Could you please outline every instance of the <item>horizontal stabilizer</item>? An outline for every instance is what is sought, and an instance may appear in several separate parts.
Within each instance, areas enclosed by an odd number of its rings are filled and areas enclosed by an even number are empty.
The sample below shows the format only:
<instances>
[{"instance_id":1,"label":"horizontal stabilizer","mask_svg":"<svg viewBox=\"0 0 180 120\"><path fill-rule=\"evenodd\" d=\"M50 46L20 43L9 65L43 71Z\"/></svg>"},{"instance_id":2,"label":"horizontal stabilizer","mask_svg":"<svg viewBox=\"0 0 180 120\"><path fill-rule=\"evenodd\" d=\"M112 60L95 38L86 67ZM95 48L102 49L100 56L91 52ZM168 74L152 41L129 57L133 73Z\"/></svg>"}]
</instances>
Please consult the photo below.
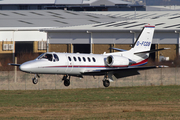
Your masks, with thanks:
<instances>
[{"instance_id":1,"label":"horizontal stabilizer","mask_svg":"<svg viewBox=\"0 0 180 120\"><path fill-rule=\"evenodd\" d=\"M110 47L112 48L108 48L111 49L116 50L122 52L127 51L127 50L116 48Z\"/></svg>"},{"instance_id":2,"label":"horizontal stabilizer","mask_svg":"<svg viewBox=\"0 0 180 120\"><path fill-rule=\"evenodd\" d=\"M9 63L8 64L8 65L15 66L20 66L21 64Z\"/></svg>"},{"instance_id":3,"label":"horizontal stabilizer","mask_svg":"<svg viewBox=\"0 0 180 120\"><path fill-rule=\"evenodd\" d=\"M139 52L133 53L136 54L147 53L151 53L163 50L167 50L171 48L159 48L161 49L156 49L148 51Z\"/></svg>"}]
</instances>

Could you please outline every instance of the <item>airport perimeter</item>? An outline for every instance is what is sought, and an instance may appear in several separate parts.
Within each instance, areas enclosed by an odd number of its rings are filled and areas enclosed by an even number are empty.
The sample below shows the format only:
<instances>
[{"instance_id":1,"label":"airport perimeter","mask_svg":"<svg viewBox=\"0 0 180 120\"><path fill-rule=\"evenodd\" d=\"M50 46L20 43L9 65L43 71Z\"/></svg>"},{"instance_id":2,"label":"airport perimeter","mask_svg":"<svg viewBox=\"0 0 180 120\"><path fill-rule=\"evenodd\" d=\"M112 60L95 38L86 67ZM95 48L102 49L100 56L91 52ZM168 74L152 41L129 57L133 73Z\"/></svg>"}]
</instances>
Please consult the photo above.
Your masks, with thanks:
<instances>
[{"instance_id":1,"label":"airport perimeter","mask_svg":"<svg viewBox=\"0 0 180 120\"><path fill-rule=\"evenodd\" d=\"M95 76L95 80L92 76L85 76L81 79L76 77L71 77L71 83L69 87L65 87L62 80L62 75L53 75L47 74L49 75L40 74L40 79L39 77L38 82L36 85L32 83L32 79L34 76L34 74L30 74L19 71L16 73L13 71L1 71L0 74L0 90L34 90L55 89L66 89L87 88L102 88L104 87L102 82L103 78L103 76ZM110 87L114 87L135 86L150 86L171 85L180 85L180 76L179 71L180 73L180 69L179 67L176 67L172 68L163 68L155 69L140 71L140 75L133 76L119 79L113 82L111 82Z\"/></svg>"}]
</instances>

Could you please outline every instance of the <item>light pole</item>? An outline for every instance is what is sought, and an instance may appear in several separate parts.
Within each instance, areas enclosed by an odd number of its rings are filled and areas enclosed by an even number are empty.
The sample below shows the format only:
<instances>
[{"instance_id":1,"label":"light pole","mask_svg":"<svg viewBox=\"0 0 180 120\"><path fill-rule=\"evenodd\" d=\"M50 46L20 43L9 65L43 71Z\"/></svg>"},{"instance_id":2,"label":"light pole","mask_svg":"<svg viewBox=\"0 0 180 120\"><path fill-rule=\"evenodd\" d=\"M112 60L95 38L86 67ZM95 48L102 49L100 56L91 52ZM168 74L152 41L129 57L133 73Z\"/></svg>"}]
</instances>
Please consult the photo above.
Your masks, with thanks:
<instances>
[{"instance_id":1,"label":"light pole","mask_svg":"<svg viewBox=\"0 0 180 120\"><path fill-rule=\"evenodd\" d=\"M92 36L92 32L88 31L87 32L89 35L90 33L90 53L92 53L93 52L92 47L93 40Z\"/></svg>"}]
</instances>

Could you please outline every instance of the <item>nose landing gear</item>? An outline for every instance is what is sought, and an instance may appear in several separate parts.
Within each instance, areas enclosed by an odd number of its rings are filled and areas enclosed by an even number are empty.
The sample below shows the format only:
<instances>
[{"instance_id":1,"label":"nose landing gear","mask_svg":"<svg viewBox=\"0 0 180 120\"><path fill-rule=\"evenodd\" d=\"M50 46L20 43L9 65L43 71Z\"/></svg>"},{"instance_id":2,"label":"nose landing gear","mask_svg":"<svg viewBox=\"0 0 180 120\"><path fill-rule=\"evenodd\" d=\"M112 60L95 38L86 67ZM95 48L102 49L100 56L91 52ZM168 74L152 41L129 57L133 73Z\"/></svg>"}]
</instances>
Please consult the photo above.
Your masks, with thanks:
<instances>
[{"instance_id":1,"label":"nose landing gear","mask_svg":"<svg viewBox=\"0 0 180 120\"><path fill-rule=\"evenodd\" d=\"M33 82L33 84L37 84L38 83L38 78L40 78L40 76L38 74L35 74L35 77L34 78L32 78L32 82ZM37 77L38 77L38 78Z\"/></svg>"}]
</instances>

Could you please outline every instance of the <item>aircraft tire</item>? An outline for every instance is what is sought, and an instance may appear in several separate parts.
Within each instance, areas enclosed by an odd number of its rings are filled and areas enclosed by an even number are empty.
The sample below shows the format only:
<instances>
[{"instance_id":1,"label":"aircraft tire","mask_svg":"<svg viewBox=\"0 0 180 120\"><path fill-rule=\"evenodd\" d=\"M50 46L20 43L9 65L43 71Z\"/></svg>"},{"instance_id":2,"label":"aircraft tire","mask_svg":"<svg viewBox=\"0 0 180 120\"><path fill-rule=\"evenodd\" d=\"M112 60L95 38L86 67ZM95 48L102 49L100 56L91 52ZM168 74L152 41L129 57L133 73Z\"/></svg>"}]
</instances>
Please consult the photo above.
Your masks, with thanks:
<instances>
[{"instance_id":1,"label":"aircraft tire","mask_svg":"<svg viewBox=\"0 0 180 120\"><path fill-rule=\"evenodd\" d=\"M36 78L32 78L32 80L33 84L37 84L38 83L38 79Z\"/></svg>"},{"instance_id":2,"label":"aircraft tire","mask_svg":"<svg viewBox=\"0 0 180 120\"><path fill-rule=\"evenodd\" d=\"M64 80L64 84L65 86L69 86L70 85L70 81L71 80L68 79Z\"/></svg>"},{"instance_id":3,"label":"aircraft tire","mask_svg":"<svg viewBox=\"0 0 180 120\"><path fill-rule=\"evenodd\" d=\"M110 84L109 80L104 80L103 83L104 87L109 87Z\"/></svg>"}]
</instances>

